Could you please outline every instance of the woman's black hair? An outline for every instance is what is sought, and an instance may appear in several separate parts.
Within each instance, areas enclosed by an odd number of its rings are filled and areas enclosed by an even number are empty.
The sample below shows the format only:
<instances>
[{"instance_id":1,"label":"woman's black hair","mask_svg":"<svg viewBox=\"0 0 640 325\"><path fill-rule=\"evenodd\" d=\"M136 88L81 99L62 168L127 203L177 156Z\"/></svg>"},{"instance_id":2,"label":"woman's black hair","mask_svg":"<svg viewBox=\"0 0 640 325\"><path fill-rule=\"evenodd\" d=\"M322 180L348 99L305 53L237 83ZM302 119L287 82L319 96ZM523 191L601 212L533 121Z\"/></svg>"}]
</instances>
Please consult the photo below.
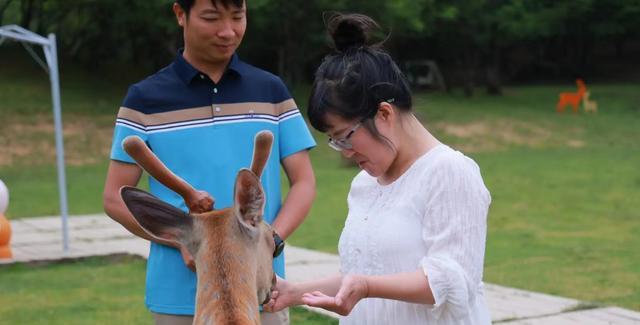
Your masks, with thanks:
<instances>
[{"instance_id":1,"label":"woman's black hair","mask_svg":"<svg viewBox=\"0 0 640 325\"><path fill-rule=\"evenodd\" d=\"M329 127L326 121L326 113L332 113L346 120L361 120L362 124L370 133L379 138L383 138L376 128L372 118L376 115L380 103L385 101L391 103L402 112L410 112L412 108L412 99L410 89L404 76L392 58L380 47L381 43L373 44L373 33L379 31L380 27L374 20L367 16L359 14L335 14L328 19L327 28L333 41L335 53L326 56L316 72L308 104L308 117L313 127L324 133Z\"/></svg>"}]
</instances>

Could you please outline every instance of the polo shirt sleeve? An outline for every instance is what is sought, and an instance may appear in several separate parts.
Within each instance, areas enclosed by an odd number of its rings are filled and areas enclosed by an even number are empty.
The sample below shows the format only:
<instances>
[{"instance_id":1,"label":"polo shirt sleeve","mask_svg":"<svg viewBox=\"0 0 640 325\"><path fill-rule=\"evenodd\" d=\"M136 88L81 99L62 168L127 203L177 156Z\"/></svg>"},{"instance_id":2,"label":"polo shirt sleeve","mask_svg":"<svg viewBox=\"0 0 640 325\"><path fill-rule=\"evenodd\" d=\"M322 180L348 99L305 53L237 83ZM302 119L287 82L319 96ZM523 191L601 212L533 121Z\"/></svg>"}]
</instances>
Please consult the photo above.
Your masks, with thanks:
<instances>
[{"instance_id":1,"label":"polo shirt sleeve","mask_svg":"<svg viewBox=\"0 0 640 325\"><path fill-rule=\"evenodd\" d=\"M280 160L300 151L310 149L315 147L316 143L308 127L295 102L283 82L278 78L274 88L274 94L277 100L278 118L278 132L279 144Z\"/></svg>"},{"instance_id":2,"label":"polo shirt sleeve","mask_svg":"<svg viewBox=\"0 0 640 325\"><path fill-rule=\"evenodd\" d=\"M122 142L126 137L134 135L139 137L146 142L148 137L144 124L144 114L136 110L137 107L141 107L142 98L139 89L135 84L129 88L128 92L118 113L114 129L110 158L119 161L127 163L135 163L135 161L126 153L122 147Z\"/></svg>"}]
</instances>

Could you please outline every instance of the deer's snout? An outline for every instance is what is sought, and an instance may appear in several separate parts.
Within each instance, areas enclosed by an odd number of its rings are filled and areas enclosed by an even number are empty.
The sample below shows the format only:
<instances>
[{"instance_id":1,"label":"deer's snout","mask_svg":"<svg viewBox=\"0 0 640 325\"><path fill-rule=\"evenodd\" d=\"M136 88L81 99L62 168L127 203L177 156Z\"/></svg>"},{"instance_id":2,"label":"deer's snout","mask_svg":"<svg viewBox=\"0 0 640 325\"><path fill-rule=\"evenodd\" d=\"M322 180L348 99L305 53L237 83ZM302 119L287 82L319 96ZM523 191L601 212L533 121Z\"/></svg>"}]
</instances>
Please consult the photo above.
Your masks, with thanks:
<instances>
[{"instance_id":1,"label":"deer's snout","mask_svg":"<svg viewBox=\"0 0 640 325\"><path fill-rule=\"evenodd\" d=\"M270 301L271 297L271 293L275 287L275 286L277 282L277 278L275 272L273 272L272 281L271 286L266 294L265 300L262 303L263 305L268 303Z\"/></svg>"}]
</instances>

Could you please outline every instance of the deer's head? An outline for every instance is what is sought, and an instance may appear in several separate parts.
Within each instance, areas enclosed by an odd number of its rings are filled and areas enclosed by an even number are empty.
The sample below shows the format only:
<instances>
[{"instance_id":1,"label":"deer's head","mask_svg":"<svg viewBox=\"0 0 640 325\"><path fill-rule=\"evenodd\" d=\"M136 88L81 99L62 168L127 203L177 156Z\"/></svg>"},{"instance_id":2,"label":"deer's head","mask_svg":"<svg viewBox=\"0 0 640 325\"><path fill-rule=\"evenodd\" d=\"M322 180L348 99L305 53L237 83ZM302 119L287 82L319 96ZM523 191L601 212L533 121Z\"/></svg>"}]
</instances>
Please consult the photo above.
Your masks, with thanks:
<instances>
[{"instance_id":1,"label":"deer's head","mask_svg":"<svg viewBox=\"0 0 640 325\"><path fill-rule=\"evenodd\" d=\"M185 260L194 260L198 280L195 323L220 323L221 318L227 321L232 317L240 324L259 322L258 303L268 301L271 288L276 281L272 266L273 258L281 252L284 244L270 226L263 221L265 194L260 181L260 176L268 159L273 139L271 132L265 131L256 135L253 160L250 169L240 169L235 182L233 207L213 211L213 199L203 192L199 192L167 169L138 137L129 137L123 143L125 149L148 173L166 186L182 195L191 211L186 213L137 188L123 187L120 192L124 202L139 224L156 242L179 248Z\"/></svg>"}]
</instances>

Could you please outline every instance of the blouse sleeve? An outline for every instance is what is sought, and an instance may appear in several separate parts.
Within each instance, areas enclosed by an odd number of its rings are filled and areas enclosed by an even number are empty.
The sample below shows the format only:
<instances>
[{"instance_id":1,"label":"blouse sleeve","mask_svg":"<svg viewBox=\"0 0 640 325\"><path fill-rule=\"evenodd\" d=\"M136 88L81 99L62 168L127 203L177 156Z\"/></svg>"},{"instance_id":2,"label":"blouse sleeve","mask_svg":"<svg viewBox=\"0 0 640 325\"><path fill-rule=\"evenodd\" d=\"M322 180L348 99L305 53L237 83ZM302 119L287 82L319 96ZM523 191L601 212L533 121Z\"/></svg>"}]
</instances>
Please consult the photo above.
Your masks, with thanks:
<instances>
[{"instance_id":1,"label":"blouse sleeve","mask_svg":"<svg viewBox=\"0 0 640 325\"><path fill-rule=\"evenodd\" d=\"M439 162L429 180L427 192L427 207L423 220L422 238L428 250L426 256L422 258L421 264L435 299L435 304L430 307L437 318L445 310L457 318L467 315L482 280L486 234L486 220L490 199L490 195L483 182L477 165L470 159L459 153L455 153Z\"/></svg>"}]
</instances>

